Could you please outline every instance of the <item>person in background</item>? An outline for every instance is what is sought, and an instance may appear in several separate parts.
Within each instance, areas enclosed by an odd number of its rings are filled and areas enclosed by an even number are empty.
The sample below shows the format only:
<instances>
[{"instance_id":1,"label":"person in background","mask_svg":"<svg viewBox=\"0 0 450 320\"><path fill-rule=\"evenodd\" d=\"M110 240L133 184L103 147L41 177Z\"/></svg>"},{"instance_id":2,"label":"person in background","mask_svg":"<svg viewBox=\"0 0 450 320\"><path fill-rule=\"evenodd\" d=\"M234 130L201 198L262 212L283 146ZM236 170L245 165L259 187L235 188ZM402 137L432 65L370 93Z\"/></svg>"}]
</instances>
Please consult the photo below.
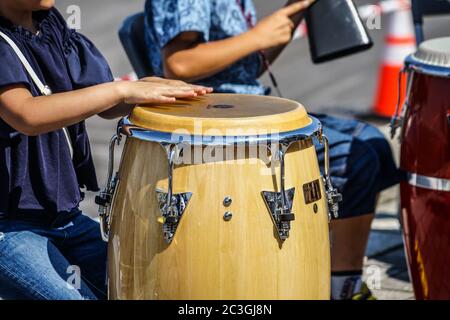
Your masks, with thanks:
<instances>
[{"instance_id":1,"label":"person in background","mask_svg":"<svg viewBox=\"0 0 450 320\"><path fill-rule=\"evenodd\" d=\"M136 103L170 103L179 98L193 97L207 93L210 89L177 81L149 78L133 82L115 82L105 59L92 43L82 35L68 28L63 18L54 7L54 0L1 0L0 5L0 30L4 37L0 37L0 259L0 297L4 299L48 299L52 300L91 299L106 299L106 243L102 241L98 223L82 214L78 207L83 196L79 188L98 192L97 181L84 120L96 114L108 119L128 114ZM41 81L48 85L55 94L43 96L5 37L10 40L19 48ZM68 138L64 135L63 127L68 127Z\"/></svg>"},{"instance_id":2,"label":"person in background","mask_svg":"<svg viewBox=\"0 0 450 320\"><path fill-rule=\"evenodd\" d=\"M270 89L261 85L258 79L276 59L292 39L293 32L302 20L302 14L314 1L291 0L282 8L258 22L253 2L249 0L147 0L145 8L146 16L146 38L150 60L155 75L213 87L215 92L265 95L270 93ZM315 115L324 124L324 131L330 140L331 152L331 169L332 181L343 195L344 199L340 204L339 219L332 221L332 299L344 299L367 300L375 299L362 279L363 261L379 192L397 183L399 175L388 143L382 134L373 126L354 120L346 120L324 115ZM317 146L319 158L323 164L323 147ZM307 79L308 75L304 74L302 79Z\"/></svg>"}]
</instances>

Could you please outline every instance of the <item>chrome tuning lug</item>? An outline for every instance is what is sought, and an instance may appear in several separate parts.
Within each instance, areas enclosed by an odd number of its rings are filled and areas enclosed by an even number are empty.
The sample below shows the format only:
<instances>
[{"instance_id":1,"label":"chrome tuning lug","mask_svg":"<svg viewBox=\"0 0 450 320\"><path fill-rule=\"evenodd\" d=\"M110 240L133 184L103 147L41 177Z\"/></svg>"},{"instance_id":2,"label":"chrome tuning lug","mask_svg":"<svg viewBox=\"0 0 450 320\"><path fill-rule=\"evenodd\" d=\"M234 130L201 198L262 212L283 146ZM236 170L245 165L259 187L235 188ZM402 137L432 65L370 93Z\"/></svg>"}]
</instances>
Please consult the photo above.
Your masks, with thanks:
<instances>
[{"instance_id":1,"label":"chrome tuning lug","mask_svg":"<svg viewBox=\"0 0 450 320\"><path fill-rule=\"evenodd\" d=\"M118 172L114 173L114 156L115 146L120 144L122 137L120 133L117 133L111 138L109 146L109 153L108 170L107 181L103 190L95 198L95 202L99 207L98 211L99 215L100 226L102 239L105 241L108 241L111 222L110 210L111 210L112 199L119 180L118 176Z\"/></svg>"},{"instance_id":2,"label":"chrome tuning lug","mask_svg":"<svg viewBox=\"0 0 450 320\"><path fill-rule=\"evenodd\" d=\"M284 206L283 204L281 192L275 192L263 191L262 194L268 209L271 214L274 223L281 241L285 241L289 237L289 233L291 228L291 221L295 220L295 216L292 212L293 199L295 192L295 188L291 188L285 192L286 197Z\"/></svg>"},{"instance_id":3,"label":"chrome tuning lug","mask_svg":"<svg viewBox=\"0 0 450 320\"><path fill-rule=\"evenodd\" d=\"M395 112L391 120L390 125L390 130L391 140L395 137L398 129L402 128L406 113L406 112L409 107L409 100L412 87L413 78L414 76L414 72L408 72L407 68L402 68L398 76L398 98L396 107ZM400 91L402 87L402 80L405 73L407 74L407 86L406 90L407 94L402 108L400 109L402 102L401 100L402 96Z\"/></svg>"},{"instance_id":4,"label":"chrome tuning lug","mask_svg":"<svg viewBox=\"0 0 450 320\"><path fill-rule=\"evenodd\" d=\"M278 233L280 240L284 241L288 238L291 227L291 221L295 221L295 215L292 213L293 201L295 193L295 188L285 190L285 155L291 144L291 142L281 142L275 158L280 161L280 192L264 191L262 193L263 198L270 213Z\"/></svg>"},{"instance_id":5,"label":"chrome tuning lug","mask_svg":"<svg viewBox=\"0 0 450 320\"><path fill-rule=\"evenodd\" d=\"M328 205L329 207L329 221L333 220L332 219L332 218L337 219L339 216L339 204L343 199L342 194L339 193L337 189L332 186L329 178L323 178L325 179L325 183L327 187L326 193Z\"/></svg>"},{"instance_id":6,"label":"chrome tuning lug","mask_svg":"<svg viewBox=\"0 0 450 320\"><path fill-rule=\"evenodd\" d=\"M164 239L168 244L172 241L182 216L185 210L192 195L192 193L183 193L172 195L171 200L172 201L168 201L168 197L169 193L158 189L156 191L157 195L157 199L162 216L163 228L163 235Z\"/></svg>"},{"instance_id":7,"label":"chrome tuning lug","mask_svg":"<svg viewBox=\"0 0 450 320\"><path fill-rule=\"evenodd\" d=\"M328 209L329 220L330 222L333 218L336 219L339 217L339 204L344 199L337 189L333 187L331 180L330 173L330 164L329 147L329 143L328 139L325 135L321 134L319 138L319 142L324 145L324 175L323 177L328 205L329 211Z\"/></svg>"},{"instance_id":8,"label":"chrome tuning lug","mask_svg":"<svg viewBox=\"0 0 450 320\"><path fill-rule=\"evenodd\" d=\"M162 217L163 231L163 238L169 245L173 239L182 216L192 196L191 192L180 193L176 194L173 193L173 178L174 164L176 160L180 155L183 149L183 143L178 145L166 144L162 144L162 146L166 152L168 160L168 191L166 192L157 188L156 193L157 199Z\"/></svg>"},{"instance_id":9,"label":"chrome tuning lug","mask_svg":"<svg viewBox=\"0 0 450 320\"><path fill-rule=\"evenodd\" d=\"M395 136L397 132L397 130L403 126L403 117L401 116L395 115L397 116L393 116L390 122L390 128L391 138L392 140Z\"/></svg>"}]
</instances>

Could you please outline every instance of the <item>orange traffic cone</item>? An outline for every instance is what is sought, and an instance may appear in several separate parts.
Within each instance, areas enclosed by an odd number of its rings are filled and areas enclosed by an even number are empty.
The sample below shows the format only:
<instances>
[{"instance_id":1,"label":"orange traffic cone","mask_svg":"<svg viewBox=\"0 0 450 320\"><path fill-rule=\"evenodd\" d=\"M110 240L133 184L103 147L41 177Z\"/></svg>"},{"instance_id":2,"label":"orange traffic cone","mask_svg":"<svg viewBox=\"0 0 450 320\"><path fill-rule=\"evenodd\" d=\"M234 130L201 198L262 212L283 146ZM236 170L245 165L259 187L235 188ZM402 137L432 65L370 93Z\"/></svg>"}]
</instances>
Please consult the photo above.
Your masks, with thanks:
<instances>
[{"instance_id":1,"label":"orange traffic cone","mask_svg":"<svg viewBox=\"0 0 450 320\"><path fill-rule=\"evenodd\" d=\"M399 74L404 64L405 58L416 50L416 46L413 22L410 5L392 13L388 16L389 20L388 32L385 41L385 46L382 64L380 70L379 80L376 99L374 106L374 113L379 116L386 117L390 117L394 115L398 99L399 91L401 96L401 103L405 98L405 83L406 79L401 79L403 80L401 93L398 87L399 82L398 80Z\"/></svg>"}]
</instances>

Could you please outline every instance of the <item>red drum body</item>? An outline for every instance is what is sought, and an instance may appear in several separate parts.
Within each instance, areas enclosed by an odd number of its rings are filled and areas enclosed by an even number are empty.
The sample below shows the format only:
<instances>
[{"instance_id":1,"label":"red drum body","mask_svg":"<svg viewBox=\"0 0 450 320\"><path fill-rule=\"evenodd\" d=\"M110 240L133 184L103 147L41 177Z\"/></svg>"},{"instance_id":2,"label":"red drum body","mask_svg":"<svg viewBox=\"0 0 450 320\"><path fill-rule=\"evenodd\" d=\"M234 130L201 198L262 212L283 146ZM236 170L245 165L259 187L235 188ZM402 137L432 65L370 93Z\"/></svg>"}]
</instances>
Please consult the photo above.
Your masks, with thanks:
<instances>
[{"instance_id":1,"label":"red drum body","mask_svg":"<svg viewBox=\"0 0 450 320\"><path fill-rule=\"evenodd\" d=\"M411 277L417 299L450 299L450 37L428 41L422 44L418 52L408 58L406 63L409 79L409 96L407 100L402 132L401 167L406 174L407 179L401 183L401 203L404 237Z\"/></svg>"}]
</instances>

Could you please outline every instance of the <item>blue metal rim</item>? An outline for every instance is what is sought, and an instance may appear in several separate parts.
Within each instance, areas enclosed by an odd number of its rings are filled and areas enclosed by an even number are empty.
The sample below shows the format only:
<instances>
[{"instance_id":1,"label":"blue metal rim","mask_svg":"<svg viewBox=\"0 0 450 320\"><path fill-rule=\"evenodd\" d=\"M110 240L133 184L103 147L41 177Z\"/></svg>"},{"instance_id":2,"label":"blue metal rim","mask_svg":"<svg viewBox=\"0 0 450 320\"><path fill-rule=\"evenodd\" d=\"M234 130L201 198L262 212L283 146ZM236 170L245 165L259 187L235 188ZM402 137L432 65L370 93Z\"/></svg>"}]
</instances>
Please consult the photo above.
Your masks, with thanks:
<instances>
[{"instance_id":1,"label":"blue metal rim","mask_svg":"<svg viewBox=\"0 0 450 320\"><path fill-rule=\"evenodd\" d=\"M414 55L410 55L406 58L405 62L405 66L410 69L417 72L424 74L438 77L442 77L449 78L450 76L450 68L446 67L438 66L427 64L415 58Z\"/></svg>"},{"instance_id":2,"label":"blue metal rim","mask_svg":"<svg viewBox=\"0 0 450 320\"><path fill-rule=\"evenodd\" d=\"M150 130L136 126L126 117L119 122L118 131L132 138L150 142L154 142L164 144L178 144L183 143L195 146L199 145L204 146L224 146L231 145L254 144L259 144L271 142L276 142L278 143L304 140L312 137L316 137L322 134L322 123L316 118L310 116L312 122L308 126L292 131L275 134L240 136L210 136L188 135L175 135L171 133Z\"/></svg>"}]
</instances>

